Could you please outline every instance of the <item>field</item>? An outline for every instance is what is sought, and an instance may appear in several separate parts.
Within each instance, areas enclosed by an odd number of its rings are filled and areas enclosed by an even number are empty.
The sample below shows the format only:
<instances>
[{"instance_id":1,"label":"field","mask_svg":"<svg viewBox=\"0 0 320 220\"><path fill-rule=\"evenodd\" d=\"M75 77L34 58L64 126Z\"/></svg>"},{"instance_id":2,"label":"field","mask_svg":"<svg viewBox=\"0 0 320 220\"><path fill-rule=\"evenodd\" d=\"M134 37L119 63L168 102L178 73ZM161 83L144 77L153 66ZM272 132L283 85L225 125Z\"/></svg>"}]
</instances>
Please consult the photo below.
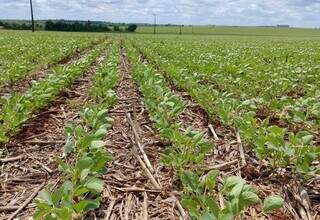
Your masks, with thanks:
<instances>
[{"instance_id":1,"label":"field","mask_svg":"<svg viewBox=\"0 0 320 220\"><path fill-rule=\"evenodd\" d=\"M263 36L270 37L288 37L290 38L295 37L312 38L316 37L320 37L320 30L318 29L289 28L284 28L262 27L239 27L217 26L181 26L181 35L213 35L218 36L216 35L231 36L255 36L259 37ZM180 35L180 26L158 26L156 30L157 34L175 34ZM154 33L154 26L142 26L137 29L137 33L145 34L149 34Z\"/></svg>"},{"instance_id":2,"label":"field","mask_svg":"<svg viewBox=\"0 0 320 220\"><path fill-rule=\"evenodd\" d=\"M237 28L185 27L182 35L176 34L173 28L159 28L160 35L144 34L152 32L152 27L138 28L138 34L106 34L6 31L0 31L0 92L1 96L0 129L0 219L72 219L246 219L320 219L320 30L308 29Z\"/></svg>"}]
</instances>

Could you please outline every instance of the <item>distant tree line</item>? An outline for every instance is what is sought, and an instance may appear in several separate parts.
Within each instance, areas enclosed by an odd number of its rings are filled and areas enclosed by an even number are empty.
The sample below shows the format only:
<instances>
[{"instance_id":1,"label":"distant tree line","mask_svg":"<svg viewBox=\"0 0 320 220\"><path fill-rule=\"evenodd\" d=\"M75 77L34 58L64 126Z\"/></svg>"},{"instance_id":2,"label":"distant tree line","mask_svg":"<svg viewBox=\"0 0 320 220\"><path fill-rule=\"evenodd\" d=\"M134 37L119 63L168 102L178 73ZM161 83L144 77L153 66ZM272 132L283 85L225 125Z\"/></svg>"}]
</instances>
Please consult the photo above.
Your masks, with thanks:
<instances>
[{"instance_id":1,"label":"distant tree line","mask_svg":"<svg viewBox=\"0 0 320 220\"><path fill-rule=\"evenodd\" d=\"M31 28L31 24L23 22L4 22L0 21L0 26L4 28L4 29L21 30L30 30ZM36 23L35 26L36 29L43 29L43 28L40 24Z\"/></svg>"},{"instance_id":2,"label":"distant tree line","mask_svg":"<svg viewBox=\"0 0 320 220\"><path fill-rule=\"evenodd\" d=\"M137 28L137 24L131 24L127 25L123 24L114 24L105 22L87 21L79 21L57 20L46 20L36 24L36 29L40 29L48 31L57 31L80 32L112 32L110 31L119 32L134 32ZM4 21L0 21L0 25L5 29L22 30L31 30L31 22L13 21L6 22Z\"/></svg>"},{"instance_id":3,"label":"distant tree line","mask_svg":"<svg viewBox=\"0 0 320 220\"><path fill-rule=\"evenodd\" d=\"M107 26L101 25L103 24L94 25L89 21L84 24L77 21L73 22L63 21L64 20L54 21L49 20L45 22L45 27L44 29L48 31L61 31L80 32L107 32L112 30Z\"/></svg>"}]
</instances>

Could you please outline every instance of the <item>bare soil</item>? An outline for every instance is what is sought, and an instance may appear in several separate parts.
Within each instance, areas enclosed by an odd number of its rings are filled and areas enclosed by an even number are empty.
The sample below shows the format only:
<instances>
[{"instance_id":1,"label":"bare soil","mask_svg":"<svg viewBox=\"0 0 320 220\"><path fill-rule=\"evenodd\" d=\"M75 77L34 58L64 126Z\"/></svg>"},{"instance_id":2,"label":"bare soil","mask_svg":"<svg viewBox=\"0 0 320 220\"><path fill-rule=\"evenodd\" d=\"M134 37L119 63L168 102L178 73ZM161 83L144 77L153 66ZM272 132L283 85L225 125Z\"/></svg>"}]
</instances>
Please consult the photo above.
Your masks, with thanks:
<instances>
[{"instance_id":1,"label":"bare soil","mask_svg":"<svg viewBox=\"0 0 320 220\"><path fill-rule=\"evenodd\" d=\"M142 219L146 216L150 219L179 219L175 206L175 201L171 194L176 190L172 177L172 171L162 166L160 162L160 154L162 142L154 130L147 111L142 102L141 95L130 74L130 66L125 53L122 48L120 71L121 73L121 80L116 89L116 93L119 99L118 104L109 110L109 116L114 119L113 128L107 135L106 140L111 143L108 149L114 156L112 163L108 165L109 169L108 173L104 176L105 184L105 190L103 195L104 201L99 211L90 214L100 219ZM142 144L155 172L153 174L156 180L161 185L161 190L157 190L148 177L135 156L133 148L136 144L132 128L129 123L126 116L127 112L131 115L133 120Z\"/></svg>"}]
</instances>

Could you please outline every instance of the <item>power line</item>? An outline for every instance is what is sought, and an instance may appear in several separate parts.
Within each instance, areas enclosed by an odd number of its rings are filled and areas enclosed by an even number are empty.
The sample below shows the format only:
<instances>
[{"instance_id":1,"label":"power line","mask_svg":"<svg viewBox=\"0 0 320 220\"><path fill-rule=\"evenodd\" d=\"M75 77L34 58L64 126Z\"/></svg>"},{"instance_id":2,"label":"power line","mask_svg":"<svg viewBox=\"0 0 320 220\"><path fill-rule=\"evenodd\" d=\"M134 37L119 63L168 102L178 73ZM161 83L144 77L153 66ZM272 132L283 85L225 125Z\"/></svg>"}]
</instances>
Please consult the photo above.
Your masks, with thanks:
<instances>
[{"instance_id":1,"label":"power line","mask_svg":"<svg viewBox=\"0 0 320 220\"><path fill-rule=\"evenodd\" d=\"M32 30L33 33L35 30L34 24L34 20L33 9L32 0L30 0L30 4L31 14Z\"/></svg>"}]
</instances>

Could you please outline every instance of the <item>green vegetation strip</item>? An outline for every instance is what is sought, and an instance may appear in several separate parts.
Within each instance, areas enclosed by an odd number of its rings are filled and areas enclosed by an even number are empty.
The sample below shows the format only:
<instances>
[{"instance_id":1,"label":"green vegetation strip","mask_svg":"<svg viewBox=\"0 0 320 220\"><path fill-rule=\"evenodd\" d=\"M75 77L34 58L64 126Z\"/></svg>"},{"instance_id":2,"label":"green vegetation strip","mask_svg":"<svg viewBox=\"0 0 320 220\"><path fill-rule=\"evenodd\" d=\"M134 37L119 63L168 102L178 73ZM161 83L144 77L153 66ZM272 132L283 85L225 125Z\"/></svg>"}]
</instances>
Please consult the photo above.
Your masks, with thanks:
<instances>
[{"instance_id":1,"label":"green vegetation strip","mask_svg":"<svg viewBox=\"0 0 320 220\"><path fill-rule=\"evenodd\" d=\"M16 134L20 129L21 125L31 118L33 114L53 101L61 92L64 89L71 85L77 79L82 76L95 61L105 48L107 44L105 43L100 44L85 57L74 63L68 66L60 65L55 67L52 73L46 76L43 80L35 82L29 90L24 94L14 94L8 98L1 97L2 110L0 114L0 143L4 143L8 141L10 137Z\"/></svg>"},{"instance_id":2,"label":"green vegetation strip","mask_svg":"<svg viewBox=\"0 0 320 220\"><path fill-rule=\"evenodd\" d=\"M68 57L76 51L83 49L94 43L95 43L102 39L103 35L68 34L46 33L38 33L36 36L29 33L19 32L5 32L1 34L0 40L1 44L0 49L0 85L11 84L23 79L33 71L35 71L45 65L52 64L64 59Z\"/></svg>"},{"instance_id":3,"label":"green vegetation strip","mask_svg":"<svg viewBox=\"0 0 320 220\"><path fill-rule=\"evenodd\" d=\"M273 167L291 168L292 173L315 174L320 172L320 168L316 163L320 158L320 149L314 141L314 135L310 132L303 130L296 132L292 132L287 129L271 123L271 119L267 118L261 121L257 117L257 105L254 99L243 100L232 97L232 94L217 89L213 86L206 85L199 82L198 74L189 72L188 69L192 67L187 66L187 69L181 65L179 60L184 58L175 58L169 59L166 55L158 54L156 50L146 46L139 45L138 46L152 63L155 64L163 70L167 77L173 81L175 85L189 93L194 101L198 103L201 107L207 111L213 121L218 119L225 125L233 128L239 130L242 138L246 141L247 145L254 149L259 158L268 160ZM315 100L312 98L305 98L304 101Z\"/></svg>"},{"instance_id":4,"label":"green vegetation strip","mask_svg":"<svg viewBox=\"0 0 320 220\"><path fill-rule=\"evenodd\" d=\"M34 215L34 219L57 219L62 220L79 219L83 219L88 211L96 209L100 206L101 192L103 191L104 183L101 177L106 171L106 165L112 159L111 155L105 148L105 144L104 139L108 130L112 125L112 119L107 116L108 109L118 101L115 93L112 89L117 85L120 78L118 73L119 55L119 47L117 43L112 49L107 60L102 63L93 79L93 84L89 94L91 99L86 103L80 112L81 122L79 125L66 125L65 130L67 137L67 141L64 150L64 157L58 160L59 166L59 170L63 173L64 179L62 186L52 192L45 190L39 193L39 195L35 200L37 209Z\"/></svg>"},{"instance_id":5,"label":"green vegetation strip","mask_svg":"<svg viewBox=\"0 0 320 220\"><path fill-rule=\"evenodd\" d=\"M185 132L181 132L181 125L178 120L178 117L185 108L185 104L176 96L171 91L165 79L162 74L156 72L153 68L141 63L139 59L139 54L132 46L128 46L127 49L132 66L132 72L134 80L138 84L143 95L144 103L160 135L165 139L170 141L172 145L166 148L162 153L162 160L167 166L171 166L183 184L184 190L182 196L182 204L189 212L194 219L233 219L253 205L259 202L260 200L254 187L249 185L240 177L230 177L223 181L224 183L221 192L224 201L224 205L219 205L213 194L217 180L219 175L219 171L211 171L206 175L200 177L197 173L204 174L202 170L195 169L203 163L205 154L213 147L204 137L204 133L193 131L191 127ZM264 200L263 210L260 215L271 212L275 209L282 207L284 200L277 196L271 196Z\"/></svg>"},{"instance_id":6,"label":"green vegetation strip","mask_svg":"<svg viewBox=\"0 0 320 220\"><path fill-rule=\"evenodd\" d=\"M191 39L167 39L164 41L155 40L143 41L144 44L137 43L140 47L145 48L154 56L158 56L174 70L178 68L184 75L188 75L198 82L207 86L212 85L217 88L222 92L226 92L230 97L235 97L243 102L247 102L254 106L255 110L267 115L271 115L285 121L298 128L303 127L315 132L319 128L320 122L319 100L320 94L318 89L320 85L319 65L317 65L317 55L320 51L314 48L317 42L295 41L292 42L259 40L247 42L243 40L235 41L231 39L213 41L207 40L191 42ZM296 48L295 44L302 44L303 47ZM305 48L311 48L307 52Z\"/></svg>"}]
</instances>

